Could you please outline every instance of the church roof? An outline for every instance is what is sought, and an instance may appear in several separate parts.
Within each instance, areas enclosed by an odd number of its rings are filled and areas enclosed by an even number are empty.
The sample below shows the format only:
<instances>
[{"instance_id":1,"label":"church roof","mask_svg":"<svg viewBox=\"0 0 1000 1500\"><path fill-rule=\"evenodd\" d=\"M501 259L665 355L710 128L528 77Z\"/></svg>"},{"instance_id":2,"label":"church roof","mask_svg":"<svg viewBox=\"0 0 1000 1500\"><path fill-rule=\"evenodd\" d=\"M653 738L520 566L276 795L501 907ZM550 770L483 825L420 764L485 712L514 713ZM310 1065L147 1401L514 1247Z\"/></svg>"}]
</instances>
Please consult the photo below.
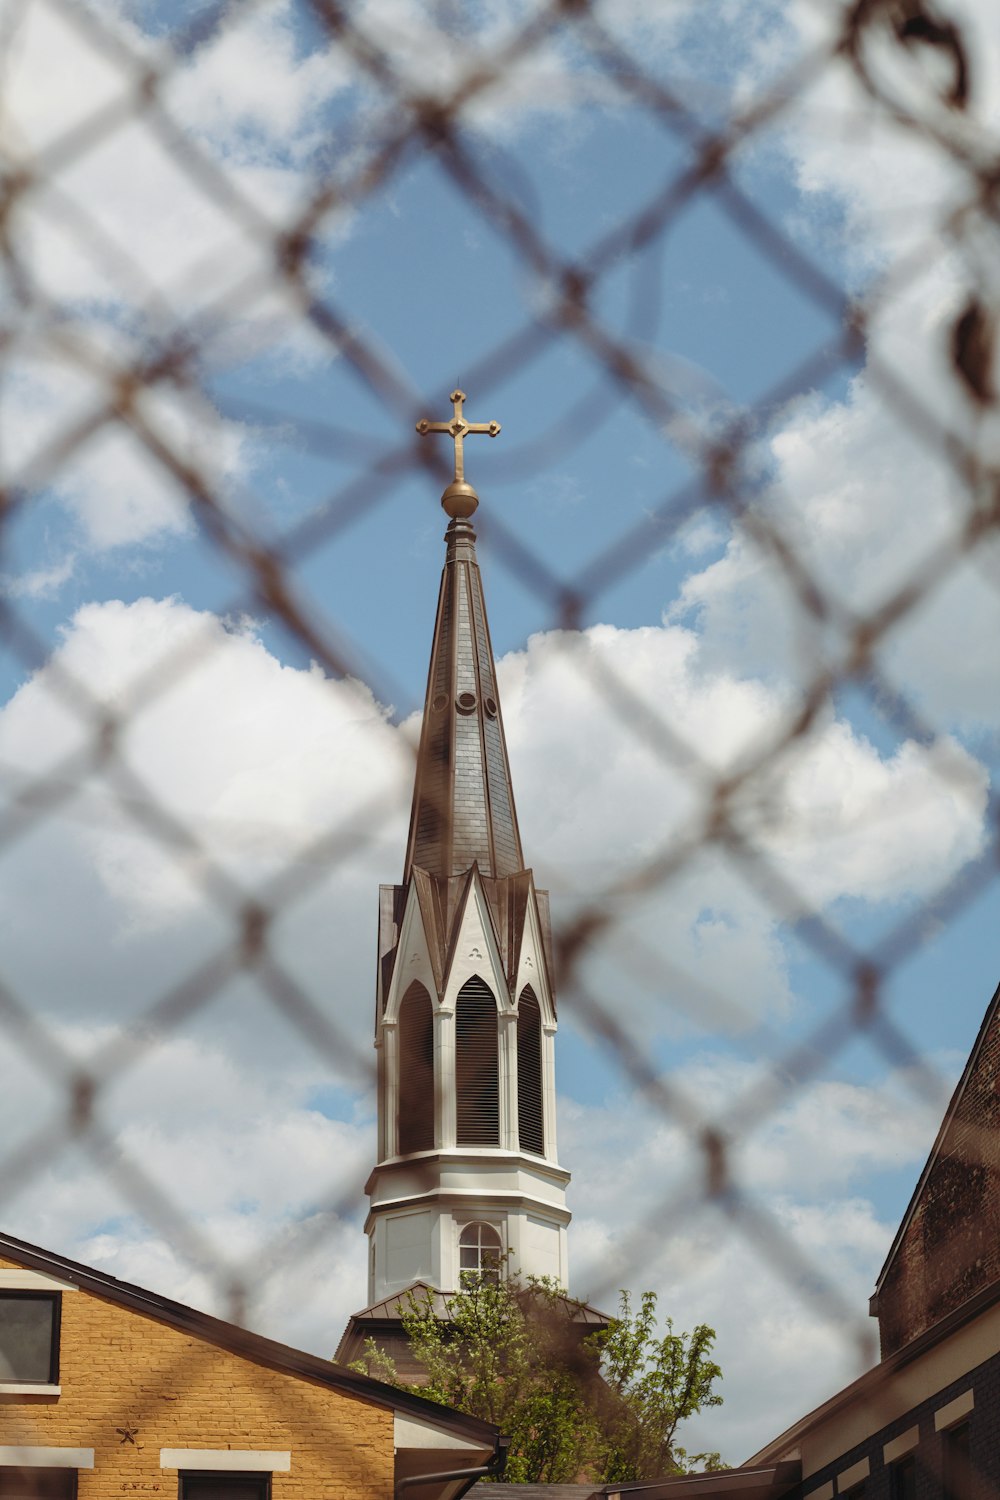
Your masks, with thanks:
<instances>
[{"instance_id":1,"label":"church roof","mask_svg":"<svg viewBox=\"0 0 1000 1500\"><path fill-rule=\"evenodd\" d=\"M740 1468L666 1475L658 1479L609 1483L602 1487L600 1495L610 1497L630 1496L637 1500L712 1500L780 1500L800 1484L803 1468L798 1460L790 1460L762 1466L751 1463Z\"/></svg>"},{"instance_id":2,"label":"church roof","mask_svg":"<svg viewBox=\"0 0 1000 1500\"><path fill-rule=\"evenodd\" d=\"M378 1321L383 1320L398 1321L400 1305L406 1306L411 1295L420 1305L427 1297L431 1300L435 1314L443 1318L447 1309L447 1299L455 1293L444 1293L422 1280L417 1280L406 1288L389 1296L381 1301L352 1314L352 1320ZM564 1294L559 1298L566 1306L571 1322L596 1327L604 1327L613 1321L612 1317L589 1304Z\"/></svg>"},{"instance_id":3,"label":"church roof","mask_svg":"<svg viewBox=\"0 0 1000 1500\"><path fill-rule=\"evenodd\" d=\"M352 1319L371 1321L387 1320L398 1321L401 1304L405 1309L411 1296L420 1304L429 1297L432 1301L435 1313L443 1316L445 1309L445 1294L437 1290L424 1281L418 1280L402 1290L353 1314Z\"/></svg>"},{"instance_id":4,"label":"church roof","mask_svg":"<svg viewBox=\"0 0 1000 1500\"><path fill-rule=\"evenodd\" d=\"M442 880L465 873L475 864L486 878L504 878L524 868L481 578L475 551L475 531L465 515L453 515L446 533L447 548L437 608L415 782L403 882L417 866Z\"/></svg>"}]
</instances>

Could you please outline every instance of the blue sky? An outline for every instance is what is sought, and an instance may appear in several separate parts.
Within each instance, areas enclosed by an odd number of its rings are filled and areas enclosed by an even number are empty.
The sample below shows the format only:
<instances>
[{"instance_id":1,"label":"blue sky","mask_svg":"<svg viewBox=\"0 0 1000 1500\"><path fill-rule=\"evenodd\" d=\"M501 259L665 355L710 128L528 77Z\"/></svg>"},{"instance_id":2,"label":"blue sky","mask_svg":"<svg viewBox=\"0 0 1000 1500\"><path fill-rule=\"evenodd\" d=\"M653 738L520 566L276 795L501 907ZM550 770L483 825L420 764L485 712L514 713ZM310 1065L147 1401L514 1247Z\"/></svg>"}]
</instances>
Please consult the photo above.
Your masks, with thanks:
<instances>
[{"instance_id":1,"label":"blue sky","mask_svg":"<svg viewBox=\"0 0 1000 1500\"><path fill-rule=\"evenodd\" d=\"M938 137L893 122L841 61L732 152L732 179L779 238L766 254L718 194L694 192L638 253L611 253L590 303L596 326L641 361L663 409L653 412L613 378L589 340L552 326L553 287L431 149L414 140L377 187L349 187L406 119L322 33L306 5L94 7L95 33L51 0L32 0L9 40L7 154L47 165L12 220L31 295L6 270L15 335L6 357L1 463L26 500L6 527L0 572L34 648L6 640L0 746L8 798L89 740L58 686L60 668L127 717L126 766L201 842L201 852L169 852L115 802L116 771L66 762L80 786L9 846L3 862L5 979L69 1052L97 1059L142 1012L232 938L232 891L272 891L281 871L312 872L273 930L274 950L338 1036L328 1047L289 1029L253 979L235 977L106 1086L100 1104L122 1150L180 1210L193 1238L71 1150L5 1182L7 1228L192 1301L217 1299L221 1264L263 1268L253 1315L270 1332L327 1350L365 1291L360 1187L374 1147L368 1078L377 882L397 878L440 562L442 450L430 470L413 419L445 417L454 383L469 391L469 418L502 422L500 438L469 440L466 465L484 500L476 523L525 846L564 923L582 902L611 900L615 914L579 977L696 1112L716 1121L787 1070L787 1052L846 1002L850 984L723 847L711 846L640 899L614 900L615 884L702 826L706 783L653 750L602 683L609 679L721 775L782 730L817 673L842 661L848 628L948 546L973 503L919 423L901 421L880 377L887 369L987 463L996 461L995 412L977 410L947 361L949 331L971 290L996 298L994 228L971 215L941 227L973 191L966 121L940 104L941 60L862 39L878 85ZM734 817L784 882L861 950L913 915L914 935L886 978L885 1005L936 1077L933 1087L861 1035L828 1052L733 1145L739 1178L855 1316L838 1324L766 1266L714 1208L640 1228L701 1166L687 1132L643 1103L606 1040L594 1041L565 988L558 1050L563 1163L573 1171L572 1290L609 1302L621 1281L657 1287L676 1322L716 1324L727 1399L690 1437L736 1461L855 1371L868 1292L997 977L995 885L943 916L936 894L988 856L997 747L998 566L995 535L953 568L878 646L878 668L925 722L917 734L880 683L836 685L804 737L752 776ZM601 71L583 33L564 25L462 113L462 145L484 189L509 201L550 255L585 265L691 164L691 146ZM832 39L840 9L803 0L705 7L631 0L595 12L652 81L682 98L695 130L718 129ZM31 466L105 389L105 374L184 335L199 348L187 382L147 392L138 418L199 472L237 526L281 547L350 502L351 520L289 563L294 590L352 677L326 675L218 549L151 451L114 420L41 479ZM352 13L410 90L443 98L534 14L527 0L457 7L420 0L363 0ZM222 210L221 179L236 184L251 217L282 227L319 183L342 190L312 244L307 282L386 372L375 390L274 279L271 240ZM162 58L180 48L164 107L219 180L201 188L147 120L89 139L82 124L121 96L126 58ZM60 1082L8 1036L12 1150L59 1114ZM975 42L974 130L996 139L998 55L984 4L949 5ZM705 445L738 420L745 437L736 519L698 490ZM834 607L820 631L754 535L755 520L777 530ZM837 310L850 297L871 309L865 346L844 356ZM578 634L560 633L559 590L584 590ZM595 586L602 558L634 530L630 564ZM351 826L344 856L316 862L310 841ZM290 1289L286 1263L321 1288L307 1315ZM650 520L676 495L686 519L666 529ZM806 295L796 257L806 257L825 292ZM535 331L530 351L504 363L497 353Z\"/></svg>"}]
</instances>

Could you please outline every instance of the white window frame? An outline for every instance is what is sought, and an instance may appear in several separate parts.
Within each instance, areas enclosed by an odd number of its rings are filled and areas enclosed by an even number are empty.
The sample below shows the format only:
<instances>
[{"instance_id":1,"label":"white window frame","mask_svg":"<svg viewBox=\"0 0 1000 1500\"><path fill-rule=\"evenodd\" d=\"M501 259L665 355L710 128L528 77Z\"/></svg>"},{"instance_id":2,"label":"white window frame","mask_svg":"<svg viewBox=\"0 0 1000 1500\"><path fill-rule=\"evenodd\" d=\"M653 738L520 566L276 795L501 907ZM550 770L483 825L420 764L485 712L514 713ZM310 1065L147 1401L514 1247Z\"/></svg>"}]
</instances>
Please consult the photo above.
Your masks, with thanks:
<instances>
[{"instance_id":1,"label":"white window frame","mask_svg":"<svg viewBox=\"0 0 1000 1500\"><path fill-rule=\"evenodd\" d=\"M94 1466L94 1448L84 1448L22 1446L0 1446L0 1467L31 1468L67 1468L92 1470Z\"/></svg>"},{"instance_id":2,"label":"white window frame","mask_svg":"<svg viewBox=\"0 0 1000 1500\"><path fill-rule=\"evenodd\" d=\"M484 1274L483 1251L487 1248L497 1256L496 1272L498 1281L502 1275L503 1238L500 1228L490 1220L477 1218L466 1222L459 1227L457 1246L458 1254L459 1282L466 1275L482 1278ZM462 1251L468 1248L475 1248L477 1252L477 1264L474 1268L462 1266ZM480 1230L476 1246L463 1246L463 1238L472 1229ZM490 1230L496 1237L496 1246L483 1247L482 1229Z\"/></svg>"},{"instance_id":3,"label":"white window frame","mask_svg":"<svg viewBox=\"0 0 1000 1500\"><path fill-rule=\"evenodd\" d=\"M16 1291L55 1293L74 1292L79 1289L74 1285L30 1269L0 1268L0 1292ZM0 1381L0 1395L28 1395L48 1397L60 1397L62 1388L60 1383L6 1381ZM58 1308L59 1336L61 1341L62 1307Z\"/></svg>"},{"instance_id":4,"label":"white window frame","mask_svg":"<svg viewBox=\"0 0 1000 1500\"><path fill-rule=\"evenodd\" d=\"M223 1471L246 1472L289 1472L291 1467L291 1452L270 1450L198 1449L164 1449L160 1450L160 1470Z\"/></svg>"}]
</instances>

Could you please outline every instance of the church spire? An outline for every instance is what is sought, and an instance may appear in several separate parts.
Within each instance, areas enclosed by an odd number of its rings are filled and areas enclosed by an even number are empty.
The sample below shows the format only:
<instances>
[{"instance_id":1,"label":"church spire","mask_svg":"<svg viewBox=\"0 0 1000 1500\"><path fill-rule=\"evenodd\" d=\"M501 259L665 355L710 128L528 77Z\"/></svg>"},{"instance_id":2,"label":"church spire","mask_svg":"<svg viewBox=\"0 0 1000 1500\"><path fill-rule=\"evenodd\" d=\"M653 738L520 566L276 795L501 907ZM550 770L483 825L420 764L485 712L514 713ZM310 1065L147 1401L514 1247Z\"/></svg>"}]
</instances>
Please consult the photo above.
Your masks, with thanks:
<instances>
[{"instance_id":1,"label":"church spire","mask_svg":"<svg viewBox=\"0 0 1000 1500\"><path fill-rule=\"evenodd\" d=\"M470 519L478 505L478 494L464 476L464 437L479 433L495 436L501 431L498 423L469 424L461 413L466 394L457 389L451 395L454 412L451 422L418 422L418 433L446 432L455 442L455 474L441 501L450 519L446 534L447 548L436 615L403 881L408 881L414 866L443 879L467 872L476 863L485 877L504 878L524 868L481 579L475 553L475 533Z\"/></svg>"},{"instance_id":2,"label":"church spire","mask_svg":"<svg viewBox=\"0 0 1000 1500\"><path fill-rule=\"evenodd\" d=\"M407 1347L398 1312L399 1296L418 1284L448 1293L459 1290L467 1274L497 1274L498 1261L509 1254L510 1271L567 1281L568 1173L559 1165L556 1146L555 1039L557 1024L548 895L524 866L471 519L479 499L464 475L464 437L499 433L499 424L468 424L462 413L465 393L455 390L450 422L418 424L418 432L446 432L455 442L455 473L441 500L449 519L403 881L380 889L375 1041L378 1058L378 1157L368 1180L369 1308L353 1318L337 1356L347 1360L361 1353L366 1331L403 1358Z\"/></svg>"}]
</instances>

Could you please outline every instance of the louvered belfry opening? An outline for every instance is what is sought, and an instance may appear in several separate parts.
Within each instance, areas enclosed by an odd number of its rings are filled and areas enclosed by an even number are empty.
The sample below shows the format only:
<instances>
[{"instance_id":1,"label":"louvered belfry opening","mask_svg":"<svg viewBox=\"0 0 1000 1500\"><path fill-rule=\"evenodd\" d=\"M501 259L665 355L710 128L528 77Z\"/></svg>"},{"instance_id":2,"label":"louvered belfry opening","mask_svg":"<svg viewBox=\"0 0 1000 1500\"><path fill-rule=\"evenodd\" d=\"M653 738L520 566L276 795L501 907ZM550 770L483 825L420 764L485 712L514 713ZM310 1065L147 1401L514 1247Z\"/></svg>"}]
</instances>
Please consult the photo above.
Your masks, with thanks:
<instances>
[{"instance_id":1,"label":"louvered belfry opening","mask_svg":"<svg viewBox=\"0 0 1000 1500\"><path fill-rule=\"evenodd\" d=\"M457 998L455 1020L457 1134L457 1145L499 1146L498 1010L494 995L484 980L476 976L463 985Z\"/></svg>"},{"instance_id":2,"label":"louvered belfry opening","mask_svg":"<svg viewBox=\"0 0 1000 1500\"><path fill-rule=\"evenodd\" d=\"M518 1004L517 1035L518 1078L518 1120L520 1149L544 1156L544 1132L543 1121L541 1015L537 999L530 986L522 990Z\"/></svg>"},{"instance_id":3,"label":"louvered belfry opening","mask_svg":"<svg viewBox=\"0 0 1000 1500\"><path fill-rule=\"evenodd\" d=\"M408 988L401 1003L399 1013L399 1032L398 1153L403 1154L433 1149L435 1144L435 1114L433 1017L431 999L425 987L415 980Z\"/></svg>"}]
</instances>

